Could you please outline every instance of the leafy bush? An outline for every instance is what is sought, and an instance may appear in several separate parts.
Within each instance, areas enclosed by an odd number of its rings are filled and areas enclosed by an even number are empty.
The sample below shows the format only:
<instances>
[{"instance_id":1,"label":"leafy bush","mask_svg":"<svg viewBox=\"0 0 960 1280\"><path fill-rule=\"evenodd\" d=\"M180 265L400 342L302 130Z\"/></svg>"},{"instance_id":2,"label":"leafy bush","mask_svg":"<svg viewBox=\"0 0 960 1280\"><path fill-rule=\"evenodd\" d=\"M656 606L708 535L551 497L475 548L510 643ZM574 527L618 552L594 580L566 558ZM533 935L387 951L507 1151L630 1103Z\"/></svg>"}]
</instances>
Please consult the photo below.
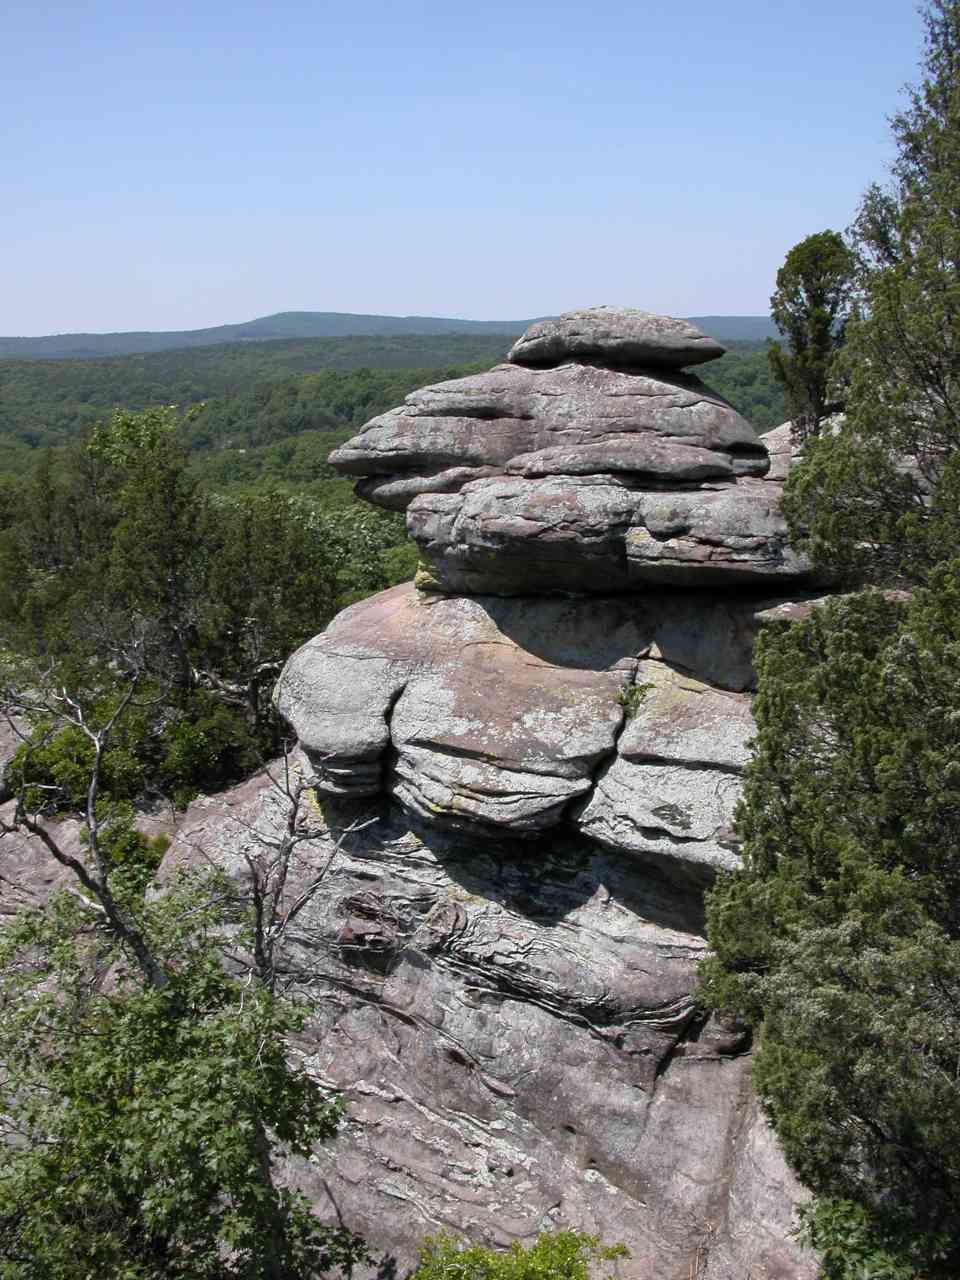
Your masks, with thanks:
<instances>
[{"instance_id":1,"label":"leafy bush","mask_svg":"<svg viewBox=\"0 0 960 1280\"><path fill-rule=\"evenodd\" d=\"M215 939L224 920L212 904L223 895L216 886L183 879L150 904L126 905L128 926L136 931L162 971L163 984L149 983L109 926L92 927L86 903L65 894L10 923L0 941L0 1189L0 1279L5 1280L250 1280L282 1276L310 1280L367 1258L363 1243L344 1229L323 1227L302 1195L278 1183L272 1165L281 1150L304 1156L336 1132L343 1106L287 1061L286 1038L303 1027L303 1011L274 997L259 983L242 983L225 972Z\"/></svg>"},{"instance_id":2,"label":"leafy bush","mask_svg":"<svg viewBox=\"0 0 960 1280\"><path fill-rule=\"evenodd\" d=\"M28 809L52 812L84 808L95 750L91 741L78 725L70 725L60 728L47 716L41 716L27 741L16 750L5 771L4 782L10 792L25 790ZM124 716L102 757L101 772L104 789L116 800L132 800L142 795L149 783L149 716L144 708L130 707ZM93 714L101 722L108 719L118 701L118 694L107 694L96 701Z\"/></svg>"},{"instance_id":3,"label":"leafy bush","mask_svg":"<svg viewBox=\"0 0 960 1280\"><path fill-rule=\"evenodd\" d=\"M261 744L241 710L227 705L208 692L200 690L192 694L184 712L171 721L160 737L162 754L159 764L159 777L178 807L183 807L201 791L219 789L253 771L261 762Z\"/></svg>"},{"instance_id":4,"label":"leafy bush","mask_svg":"<svg viewBox=\"0 0 960 1280\"><path fill-rule=\"evenodd\" d=\"M441 1234L427 1239L421 1249L418 1264L410 1280L589 1280L592 1268L597 1264L630 1257L625 1245L603 1246L598 1237L568 1230L541 1233L533 1244L527 1248L516 1242L503 1252L458 1241L449 1235Z\"/></svg>"}]
</instances>

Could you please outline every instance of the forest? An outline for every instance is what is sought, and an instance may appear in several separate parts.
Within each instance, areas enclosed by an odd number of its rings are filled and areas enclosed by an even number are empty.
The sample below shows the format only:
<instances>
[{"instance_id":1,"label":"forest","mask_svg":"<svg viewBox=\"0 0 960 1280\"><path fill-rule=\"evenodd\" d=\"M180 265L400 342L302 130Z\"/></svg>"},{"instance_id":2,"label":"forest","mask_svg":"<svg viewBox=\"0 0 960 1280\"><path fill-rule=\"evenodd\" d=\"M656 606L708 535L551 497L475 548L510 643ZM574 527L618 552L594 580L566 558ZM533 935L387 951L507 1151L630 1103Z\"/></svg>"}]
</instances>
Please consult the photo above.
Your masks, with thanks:
<instances>
[{"instance_id":1,"label":"forest","mask_svg":"<svg viewBox=\"0 0 960 1280\"><path fill-rule=\"evenodd\" d=\"M242 343L100 360L0 361L0 478L27 475L37 462L36 449L62 450L115 409L140 410L161 405L177 406L178 438L189 452L191 473L209 488L280 486L339 506L349 501L349 487L326 467L326 455L367 419L398 404L412 389L489 367L504 357L510 337L484 333L477 335L363 337ZM761 431L780 424L787 415L782 387L773 376L763 342L732 342L726 355L711 365L707 381Z\"/></svg>"}]
</instances>

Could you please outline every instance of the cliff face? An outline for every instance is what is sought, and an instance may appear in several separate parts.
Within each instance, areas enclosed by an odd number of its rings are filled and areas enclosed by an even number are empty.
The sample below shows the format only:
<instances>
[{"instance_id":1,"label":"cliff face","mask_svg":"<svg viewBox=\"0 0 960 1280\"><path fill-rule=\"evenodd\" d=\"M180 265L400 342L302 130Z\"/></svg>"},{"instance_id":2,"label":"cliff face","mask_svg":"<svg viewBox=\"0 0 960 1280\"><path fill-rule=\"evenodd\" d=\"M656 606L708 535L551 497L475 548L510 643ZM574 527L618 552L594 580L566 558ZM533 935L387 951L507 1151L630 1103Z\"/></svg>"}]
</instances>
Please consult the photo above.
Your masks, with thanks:
<instances>
[{"instance_id":1,"label":"cliff face","mask_svg":"<svg viewBox=\"0 0 960 1280\"><path fill-rule=\"evenodd\" d=\"M351 1103L345 1136L302 1175L317 1199L405 1265L423 1235L442 1227L501 1243L554 1223L627 1242L634 1255L621 1272L638 1280L800 1280L816 1271L788 1237L797 1190L750 1095L746 1038L698 1012L691 995L702 950L702 888L718 870L739 864L733 817L749 747L752 642L765 620L789 616L814 587L808 566L790 549L777 504L790 453L782 428L767 446L730 406L684 369L723 352L686 323L602 307L533 326L497 370L414 393L403 406L374 420L331 458L372 502L404 510L423 559L418 580L352 607L290 659L277 687L277 705L298 734L304 776L311 779L332 834L362 812L379 820L348 838L331 864L327 891L301 935L299 960L316 993L317 1029L309 1050L318 1073L344 1089Z\"/></svg>"},{"instance_id":2,"label":"cliff face","mask_svg":"<svg viewBox=\"0 0 960 1280\"><path fill-rule=\"evenodd\" d=\"M404 1275L424 1235L443 1228L502 1245L552 1226L572 1226L626 1242L634 1255L618 1272L638 1280L802 1280L816 1271L788 1238L797 1186L785 1168L749 1089L749 1059L742 1036L698 1015L690 995L702 950L701 896L648 865L567 832L524 842L501 835L480 844L407 821L401 808L363 801L330 800L323 805L327 828L301 847L301 874L329 862L324 889L299 919L286 962L286 974L308 998L314 1015L301 1049L315 1077L344 1091L349 1108L339 1138L290 1171L325 1218L340 1218L371 1241L381 1263ZM190 862L203 852L241 877L243 847L282 828L287 810L280 792L263 776L224 796L197 802L188 813L169 857ZM379 820L347 837L334 853L335 835L375 814Z\"/></svg>"}]
</instances>

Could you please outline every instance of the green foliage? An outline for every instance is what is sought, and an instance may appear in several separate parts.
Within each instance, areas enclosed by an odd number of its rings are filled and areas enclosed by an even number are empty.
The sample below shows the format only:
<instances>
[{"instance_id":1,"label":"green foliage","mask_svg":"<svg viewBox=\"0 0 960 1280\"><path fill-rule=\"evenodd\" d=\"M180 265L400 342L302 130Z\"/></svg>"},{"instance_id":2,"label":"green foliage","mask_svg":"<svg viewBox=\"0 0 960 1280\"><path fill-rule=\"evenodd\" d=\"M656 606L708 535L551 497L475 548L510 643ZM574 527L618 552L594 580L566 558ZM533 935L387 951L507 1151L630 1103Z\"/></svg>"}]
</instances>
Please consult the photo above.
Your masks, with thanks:
<instances>
[{"instance_id":1,"label":"green foliage","mask_svg":"<svg viewBox=\"0 0 960 1280\"><path fill-rule=\"evenodd\" d=\"M624 687L619 690L617 701L624 711L625 719L629 720L634 718L638 713L649 692L655 687L652 683L635 683Z\"/></svg>"},{"instance_id":2,"label":"green foliage","mask_svg":"<svg viewBox=\"0 0 960 1280\"><path fill-rule=\"evenodd\" d=\"M11 792L24 792L27 805L32 811L48 813L83 809L86 803L94 751L93 744L78 725L64 723L42 710L36 716L32 731L7 764L4 781ZM103 755L100 768L104 789L116 800L133 800L142 796L148 784L155 716L148 697L128 709ZM122 694L119 688L109 687L91 702L90 714L97 723L105 723L117 707Z\"/></svg>"},{"instance_id":3,"label":"green foliage","mask_svg":"<svg viewBox=\"0 0 960 1280\"><path fill-rule=\"evenodd\" d=\"M769 343L734 343L724 356L702 368L703 380L726 399L761 433L782 424L789 414L782 387L773 375L768 355Z\"/></svg>"},{"instance_id":4,"label":"green foliage","mask_svg":"<svg viewBox=\"0 0 960 1280\"><path fill-rule=\"evenodd\" d=\"M777 275L776 290L771 299L772 318L787 342L787 351L777 342L769 347L770 368L784 389L795 431L802 438L816 433L823 418L829 413L828 394L834 357L843 345L845 326L849 314L854 270L854 257L838 233L828 230L806 238L791 249Z\"/></svg>"},{"instance_id":5,"label":"green foliage","mask_svg":"<svg viewBox=\"0 0 960 1280\"><path fill-rule=\"evenodd\" d=\"M198 790L230 783L277 749L279 728L269 709L269 692L283 661L346 604L409 576L416 569L401 517L357 506L327 509L312 500L273 490L217 495L202 492L190 473L173 410L164 407L135 414L119 410L73 450L68 466L43 452L23 503L0 535L0 646L33 659L39 669L79 694L102 722L123 695L127 670L140 671L141 686L102 763L102 785L115 798L133 798L158 788L182 803ZM29 750L22 749L14 766L14 783L50 787L48 811L82 805L92 746L75 725L52 733L49 715L39 712Z\"/></svg>"},{"instance_id":6,"label":"green foliage","mask_svg":"<svg viewBox=\"0 0 960 1280\"><path fill-rule=\"evenodd\" d=\"M923 1269L922 1259L909 1256L914 1252L908 1246L904 1257L904 1242L896 1239L893 1232L887 1239L883 1223L872 1222L862 1207L848 1201L825 1198L800 1206L799 1213L801 1221L800 1242L820 1254L820 1280L917 1280L918 1268Z\"/></svg>"},{"instance_id":7,"label":"green foliage","mask_svg":"<svg viewBox=\"0 0 960 1280\"><path fill-rule=\"evenodd\" d=\"M4 449L5 466L13 467L23 446L31 448L68 444L121 404L136 412L159 404L193 405L223 396L226 403L208 413L208 444L214 443L214 418L221 427L232 428L234 445L252 406L257 432L267 431L260 442L334 420L345 426L353 421L354 399L350 389L355 384L360 395L382 376L396 372L408 380L414 370L431 372L406 388L437 380L447 368L479 362L488 367L502 359L512 339L498 334L454 334L439 336L356 337L251 342L93 360L0 361L0 445L9 438L12 449ZM329 387L336 397L344 387L350 419L327 406L317 386L292 410L294 416L305 410L306 420L284 431L278 425L292 411L284 407L285 393L261 416L264 405L250 406L247 396L271 397L267 385L327 370L332 371ZM385 389L376 402L391 408L406 392L384 403Z\"/></svg>"},{"instance_id":8,"label":"green foliage","mask_svg":"<svg viewBox=\"0 0 960 1280\"><path fill-rule=\"evenodd\" d=\"M57 897L44 912L22 916L5 930L0 951L0 1128L0 1276L5 1280L84 1280L93 1275L128 1280L307 1280L366 1256L362 1244L348 1233L321 1227L300 1195L276 1183L271 1169L278 1150L306 1156L314 1143L334 1135L342 1108L286 1060L286 1040L303 1025L300 1011L224 973L216 943L221 914L212 908L217 886L183 880L151 904L141 901L134 919L167 976L162 988L146 981L126 950L93 922L89 910L75 898ZM130 852L130 831L118 833L113 848Z\"/></svg>"},{"instance_id":9,"label":"green foliage","mask_svg":"<svg viewBox=\"0 0 960 1280\"><path fill-rule=\"evenodd\" d=\"M883 1247L910 1276L952 1277L960 1264L960 1104L960 780L960 560L932 573L929 587L900 603L875 593L834 600L802 623L762 637L758 649L757 741L738 822L744 841L745 869L720 880L708 899L708 933L715 957L705 967L702 987L708 1001L763 1025L755 1065L755 1083L792 1165L820 1198L851 1202L868 1225L868 1247ZM816 1228L824 1241L828 1218Z\"/></svg>"},{"instance_id":10,"label":"green foliage","mask_svg":"<svg viewBox=\"0 0 960 1280\"><path fill-rule=\"evenodd\" d=\"M542 1232L535 1242L527 1248L516 1242L501 1252L479 1245L472 1245L442 1234L427 1239L421 1249L417 1266L410 1280L589 1280L594 1265L630 1257L624 1245L603 1246L597 1237L573 1231Z\"/></svg>"},{"instance_id":11,"label":"green foliage","mask_svg":"<svg viewBox=\"0 0 960 1280\"><path fill-rule=\"evenodd\" d=\"M960 4L937 0L926 8L927 38L923 81L911 93L908 107L891 121L898 150L890 189L871 188L864 198L854 230L859 261L858 283L864 317L848 327L846 420L838 434L812 441L806 462L788 478L785 508L795 539L824 567L853 581L925 580L933 566L960 547L958 452L960 446Z\"/></svg>"},{"instance_id":12,"label":"green foliage","mask_svg":"<svg viewBox=\"0 0 960 1280\"><path fill-rule=\"evenodd\" d=\"M181 442L188 450L194 475L216 487L327 482L344 495L348 487L325 467L325 456L368 418L397 405L414 388L486 368L502 359L508 341L494 335L451 335L447 337L368 338L254 343L104 360L22 362L0 361L0 471L22 476L30 471L37 448L68 446L120 404L135 412L157 405L179 404ZM772 376L762 342L733 342L727 355L710 365L706 380L762 430L778 425L786 417L782 393Z\"/></svg>"},{"instance_id":13,"label":"green foliage","mask_svg":"<svg viewBox=\"0 0 960 1280\"><path fill-rule=\"evenodd\" d=\"M105 826L100 842L100 850L106 862L111 879L124 897L140 903L148 887L153 880L170 845L170 839L164 835L153 837L146 836L135 827L132 806L113 803L109 808L111 819ZM101 812L107 806L101 805Z\"/></svg>"},{"instance_id":14,"label":"green foliage","mask_svg":"<svg viewBox=\"0 0 960 1280\"><path fill-rule=\"evenodd\" d=\"M191 695L184 708L164 729L159 740L161 755L157 765L157 775L164 789L177 807L184 807L200 792L215 791L254 771L262 760L266 743L259 737L241 710L223 703L207 691L199 690ZM113 793L109 778L105 778L105 788Z\"/></svg>"}]
</instances>

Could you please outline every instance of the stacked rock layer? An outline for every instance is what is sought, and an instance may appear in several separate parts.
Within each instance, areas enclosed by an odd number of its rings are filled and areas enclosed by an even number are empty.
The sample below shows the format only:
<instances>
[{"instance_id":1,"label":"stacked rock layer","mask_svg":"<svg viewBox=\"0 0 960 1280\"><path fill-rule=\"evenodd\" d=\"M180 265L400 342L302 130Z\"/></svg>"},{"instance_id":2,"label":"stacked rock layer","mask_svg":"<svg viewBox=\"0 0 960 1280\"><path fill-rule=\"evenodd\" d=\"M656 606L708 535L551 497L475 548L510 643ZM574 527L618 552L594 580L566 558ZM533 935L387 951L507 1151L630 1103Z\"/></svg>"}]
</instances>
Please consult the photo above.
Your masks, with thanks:
<instances>
[{"instance_id":1,"label":"stacked rock layer","mask_svg":"<svg viewBox=\"0 0 960 1280\"><path fill-rule=\"evenodd\" d=\"M757 1280L791 1280L812 1273L779 1226L766 1232L763 1258L729 1237L707 1267L708 1240L731 1219L729 1162L743 1136L742 1041L704 1030L692 996L700 889L719 869L739 865L732 822L753 729L749 702L756 631L812 590L809 568L789 547L778 505L790 443L777 433L771 452L740 414L684 368L722 355L724 349L683 321L602 307L533 325L493 371L416 391L398 408L376 418L330 458L370 501L404 511L423 560L416 585L396 587L344 612L319 636L290 658L277 687L278 708L295 729L317 794L364 809L388 800L391 831L406 823L412 871L429 847L443 871L431 910L446 941L416 944L417 964L403 978L426 1025L456 1027L457 1053L505 1087L502 1106L518 1123L534 1122L541 1146L525 1161L525 1190L532 1202L548 1199L560 1166L584 1183L562 1199L570 1224L646 1242L622 1274L640 1279L693 1274L739 1280L748 1264ZM388 1090L400 1081L425 1107L474 1114L480 1150L494 1149L470 1103L417 1053L417 1073L379 1059L368 1068ZM499 1209L483 1178L468 1200L437 1219L420 1213L425 1233L439 1224L491 1237ZM595 868L588 902L546 883L559 857ZM780 1188L763 1213L784 1225L789 1220L791 1184L768 1137L764 1167ZM620 1195L613 1218L572 1208L603 1173L605 1195ZM460 872L450 879L450 851L474 866L467 901ZM688 1145L699 1127L711 1151L669 1150L670 1134ZM397 860L365 875L388 894ZM545 946L549 969L524 979L533 951ZM515 883L505 915L500 885L505 862ZM602 908L605 929L612 923L616 945L593 935ZM665 1220L689 1207L690 1225L664 1229ZM596 992L597 1008L580 1008L583 985ZM566 1149L595 1153L584 1165Z\"/></svg>"},{"instance_id":2,"label":"stacked rock layer","mask_svg":"<svg viewBox=\"0 0 960 1280\"><path fill-rule=\"evenodd\" d=\"M404 405L376 418L330 458L336 469L359 478L358 492L373 502L404 511L425 563L424 585L450 592L520 594L629 592L656 585L701 586L718 583L766 586L803 576L804 567L788 547L775 489L763 482L769 468L769 455L751 427L730 405L678 365L711 359L724 351L684 322L602 309L534 326L513 348L506 363L485 373L413 392Z\"/></svg>"}]
</instances>

